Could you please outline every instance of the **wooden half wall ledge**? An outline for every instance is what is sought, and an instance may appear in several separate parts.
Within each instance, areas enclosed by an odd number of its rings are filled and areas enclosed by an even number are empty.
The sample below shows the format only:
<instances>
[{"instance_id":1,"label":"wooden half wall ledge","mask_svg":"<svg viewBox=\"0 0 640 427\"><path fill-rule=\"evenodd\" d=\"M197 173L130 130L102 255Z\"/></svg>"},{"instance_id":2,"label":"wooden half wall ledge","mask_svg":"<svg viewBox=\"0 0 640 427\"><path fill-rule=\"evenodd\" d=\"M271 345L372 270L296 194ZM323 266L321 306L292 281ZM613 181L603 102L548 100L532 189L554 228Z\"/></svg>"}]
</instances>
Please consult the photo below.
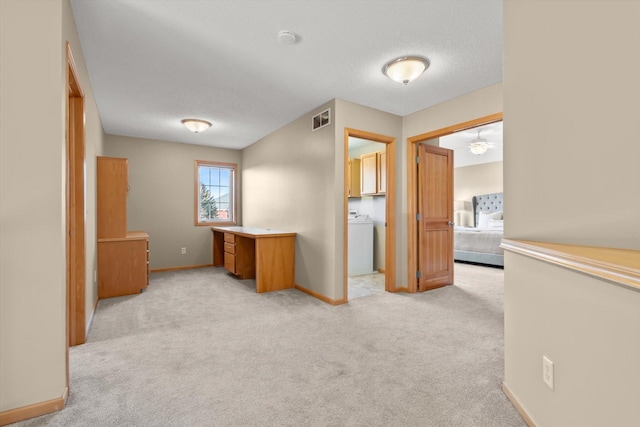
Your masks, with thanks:
<instances>
[{"instance_id":1,"label":"wooden half wall ledge","mask_svg":"<svg viewBox=\"0 0 640 427\"><path fill-rule=\"evenodd\" d=\"M4 426L21 421L59 411L65 407L68 395L68 389L66 386L62 396L54 399L0 412L0 426Z\"/></svg>"},{"instance_id":2,"label":"wooden half wall ledge","mask_svg":"<svg viewBox=\"0 0 640 427\"><path fill-rule=\"evenodd\" d=\"M640 291L640 250L634 250L585 246L507 239L503 239L501 245L504 250L523 255L545 262L557 265L638 291Z\"/></svg>"}]
</instances>

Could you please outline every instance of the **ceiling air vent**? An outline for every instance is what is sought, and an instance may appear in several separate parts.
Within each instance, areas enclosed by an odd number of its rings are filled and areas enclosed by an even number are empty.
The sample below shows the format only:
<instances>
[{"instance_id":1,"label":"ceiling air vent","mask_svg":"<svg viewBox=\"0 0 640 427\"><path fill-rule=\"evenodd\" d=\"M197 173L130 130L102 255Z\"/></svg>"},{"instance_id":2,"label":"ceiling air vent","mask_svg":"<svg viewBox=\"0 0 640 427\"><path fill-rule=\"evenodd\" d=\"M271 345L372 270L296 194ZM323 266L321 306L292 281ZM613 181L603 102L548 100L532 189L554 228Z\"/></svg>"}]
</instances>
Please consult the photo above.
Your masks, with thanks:
<instances>
[{"instance_id":1,"label":"ceiling air vent","mask_svg":"<svg viewBox=\"0 0 640 427\"><path fill-rule=\"evenodd\" d=\"M320 113L312 118L312 131L314 131L321 128L329 125L330 123L330 108Z\"/></svg>"}]
</instances>

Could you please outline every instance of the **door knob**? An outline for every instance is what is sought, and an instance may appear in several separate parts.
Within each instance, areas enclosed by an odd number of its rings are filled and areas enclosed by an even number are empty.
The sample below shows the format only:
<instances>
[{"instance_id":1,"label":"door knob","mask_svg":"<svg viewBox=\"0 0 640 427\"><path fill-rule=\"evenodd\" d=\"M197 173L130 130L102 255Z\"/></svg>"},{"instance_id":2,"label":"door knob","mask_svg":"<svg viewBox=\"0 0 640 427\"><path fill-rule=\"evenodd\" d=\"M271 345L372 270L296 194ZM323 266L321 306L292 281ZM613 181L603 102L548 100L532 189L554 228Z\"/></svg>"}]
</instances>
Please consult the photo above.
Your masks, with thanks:
<instances>
[{"instance_id":1,"label":"door knob","mask_svg":"<svg viewBox=\"0 0 640 427\"><path fill-rule=\"evenodd\" d=\"M449 221L448 224L449 226L453 226L456 224L453 222Z\"/></svg>"}]
</instances>

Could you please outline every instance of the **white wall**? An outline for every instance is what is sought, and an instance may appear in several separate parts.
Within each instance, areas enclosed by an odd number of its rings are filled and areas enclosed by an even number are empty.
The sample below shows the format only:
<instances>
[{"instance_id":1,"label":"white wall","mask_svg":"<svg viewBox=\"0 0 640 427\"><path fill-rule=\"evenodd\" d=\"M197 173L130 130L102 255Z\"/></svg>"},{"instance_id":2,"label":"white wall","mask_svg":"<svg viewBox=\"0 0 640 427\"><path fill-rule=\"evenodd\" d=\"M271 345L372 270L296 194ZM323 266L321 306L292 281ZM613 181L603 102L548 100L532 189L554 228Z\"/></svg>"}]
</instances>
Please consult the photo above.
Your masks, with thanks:
<instances>
[{"instance_id":1,"label":"white wall","mask_svg":"<svg viewBox=\"0 0 640 427\"><path fill-rule=\"evenodd\" d=\"M505 236L509 238L640 250L639 143L640 119L640 1L547 2L524 0L504 2L504 133L509 142L504 148ZM640 292L541 263L516 254L507 254L505 262L505 383L539 427L563 425L598 426L640 426L640 398ZM555 364L555 391L549 389L542 383L542 355L547 355Z\"/></svg>"},{"instance_id":2,"label":"white wall","mask_svg":"<svg viewBox=\"0 0 640 427\"><path fill-rule=\"evenodd\" d=\"M242 194L241 165L242 151L187 144L111 135L107 135L105 147L106 156L128 158L130 190L127 199L127 226L129 230L143 230L149 234L150 268L155 269L207 265L212 263L212 235L210 226L194 226L194 160L204 160L238 164L238 204L236 212L238 223L242 221L241 198ZM187 247L187 254L181 255L181 247Z\"/></svg>"},{"instance_id":3,"label":"white wall","mask_svg":"<svg viewBox=\"0 0 640 427\"><path fill-rule=\"evenodd\" d=\"M0 84L2 91L0 114L0 217L0 374L0 412L62 397L66 386L66 361L65 167L66 39L70 40L85 94L87 133L87 278L87 307L93 308L95 294L92 269L95 264L95 208L91 185L95 182L90 158L101 150L102 132L67 1L35 0L30 1L2 0L0 4Z\"/></svg>"}]
</instances>

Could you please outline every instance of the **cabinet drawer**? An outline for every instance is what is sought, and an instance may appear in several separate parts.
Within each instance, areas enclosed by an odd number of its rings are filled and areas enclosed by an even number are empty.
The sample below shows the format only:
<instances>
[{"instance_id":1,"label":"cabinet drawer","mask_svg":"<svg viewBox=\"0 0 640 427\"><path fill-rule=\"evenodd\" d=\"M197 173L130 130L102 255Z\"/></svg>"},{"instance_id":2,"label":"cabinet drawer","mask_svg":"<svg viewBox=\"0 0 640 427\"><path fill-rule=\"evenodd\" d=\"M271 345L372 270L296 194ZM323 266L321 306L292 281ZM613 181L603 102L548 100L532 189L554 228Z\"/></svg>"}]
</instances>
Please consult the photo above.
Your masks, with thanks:
<instances>
[{"instance_id":1,"label":"cabinet drawer","mask_svg":"<svg viewBox=\"0 0 640 427\"><path fill-rule=\"evenodd\" d=\"M225 251L224 256L224 265L227 270L234 274L236 274L236 257L234 254L226 253Z\"/></svg>"},{"instance_id":2,"label":"cabinet drawer","mask_svg":"<svg viewBox=\"0 0 640 427\"><path fill-rule=\"evenodd\" d=\"M230 233L224 233L224 240L225 242L234 243L235 241L235 235Z\"/></svg>"},{"instance_id":3,"label":"cabinet drawer","mask_svg":"<svg viewBox=\"0 0 640 427\"><path fill-rule=\"evenodd\" d=\"M224 245L224 252L226 253L235 254L235 244L227 242L225 242Z\"/></svg>"}]
</instances>

